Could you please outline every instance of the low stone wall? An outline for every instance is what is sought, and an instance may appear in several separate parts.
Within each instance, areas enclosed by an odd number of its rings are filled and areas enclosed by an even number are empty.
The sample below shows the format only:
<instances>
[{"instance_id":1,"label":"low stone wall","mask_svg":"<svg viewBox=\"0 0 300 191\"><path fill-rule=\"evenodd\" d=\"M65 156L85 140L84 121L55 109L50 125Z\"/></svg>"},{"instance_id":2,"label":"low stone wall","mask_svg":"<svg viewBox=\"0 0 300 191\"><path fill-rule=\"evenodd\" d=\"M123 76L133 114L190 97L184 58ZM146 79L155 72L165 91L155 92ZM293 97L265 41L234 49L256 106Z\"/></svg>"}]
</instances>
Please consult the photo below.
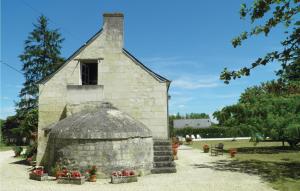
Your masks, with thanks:
<instances>
[{"instance_id":1,"label":"low stone wall","mask_svg":"<svg viewBox=\"0 0 300 191\"><path fill-rule=\"evenodd\" d=\"M96 165L98 169L98 173L99 177L107 177L111 175L112 171L126 169L133 169L142 174L148 174L153 166L153 141L151 137L147 138L133 138L117 140L110 140L92 139L88 140L68 139L54 139L51 144L50 151L50 158L49 162L50 168L55 166L56 162L61 161L68 164L67 165L70 169L75 167L84 170L91 166Z\"/></svg>"}]
</instances>

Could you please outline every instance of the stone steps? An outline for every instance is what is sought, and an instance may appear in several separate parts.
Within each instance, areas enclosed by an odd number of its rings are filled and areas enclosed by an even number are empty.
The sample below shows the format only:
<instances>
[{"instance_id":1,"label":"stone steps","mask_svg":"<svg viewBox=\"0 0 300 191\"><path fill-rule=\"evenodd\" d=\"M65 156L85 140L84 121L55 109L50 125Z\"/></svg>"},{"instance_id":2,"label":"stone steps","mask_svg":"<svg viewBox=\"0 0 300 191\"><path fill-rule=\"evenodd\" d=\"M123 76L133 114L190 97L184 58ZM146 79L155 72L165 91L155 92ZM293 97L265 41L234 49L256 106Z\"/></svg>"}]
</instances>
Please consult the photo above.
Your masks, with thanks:
<instances>
[{"instance_id":1,"label":"stone steps","mask_svg":"<svg viewBox=\"0 0 300 191\"><path fill-rule=\"evenodd\" d=\"M159 156L161 155L157 155L155 156L154 157L154 162L158 162L169 161L173 161L173 157L168 155L163 156L165 155L163 155Z\"/></svg>"},{"instance_id":2,"label":"stone steps","mask_svg":"<svg viewBox=\"0 0 300 191\"><path fill-rule=\"evenodd\" d=\"M173 160L173 156L171 144L170 140L154 140L154 148L153 146L154 152L154 158L153 169L150 171L154 174L163 173L175 173L176 171L176 165L174 161Z\"/></svg>"},{"instance_id":3,"label":"stone steps","mask_svg":"<svg viewBox=\"0 0 300 191\"><path fill-rule=\"evenodd\" d=\"M172 156L172 151L171 150L169 151L154 151L154 156Z\"/></svg>"},{"instance_id":4,"label":"stone steps","mask_svg":"<svg viewBox=\"0 0 300 191\"><path fill-rule=\"evenodd\" d=\"M158 168L171 167L175 167L176 166L174 161L165 161L161 162L154 162L154 168Z\"/></svg>"},{"instance_id":5,"label":"stone steps","mask_svg":"<svg viewBox=\"0 0 300 191\"><path fill-rule=\"evenodd\" d=\"M169 140L165 141L167 140L153 140L154 142L154 146L171 146L171 142Z\"/></svg>"},{"instance_id":6,"label":"stone steps","mask_svg":"<svg viewBox=\"0 0 300 191\"><path fill-rule=\"evenodd\" d=\"M171 173L176 173L176 168L155 168L151 170L151 173L154 174Z\"/></svg>"},{"instance_id":7,"label":"stone steps","mask_svg":"<svg viewBox=\"0 0 300 191\"><path fill-rule=\"evenodd\" d=\"M155 146L153 147L154 151L171 151L172 149L171 148L173 147L169 146Z\"/></svg>"}]
</instances>

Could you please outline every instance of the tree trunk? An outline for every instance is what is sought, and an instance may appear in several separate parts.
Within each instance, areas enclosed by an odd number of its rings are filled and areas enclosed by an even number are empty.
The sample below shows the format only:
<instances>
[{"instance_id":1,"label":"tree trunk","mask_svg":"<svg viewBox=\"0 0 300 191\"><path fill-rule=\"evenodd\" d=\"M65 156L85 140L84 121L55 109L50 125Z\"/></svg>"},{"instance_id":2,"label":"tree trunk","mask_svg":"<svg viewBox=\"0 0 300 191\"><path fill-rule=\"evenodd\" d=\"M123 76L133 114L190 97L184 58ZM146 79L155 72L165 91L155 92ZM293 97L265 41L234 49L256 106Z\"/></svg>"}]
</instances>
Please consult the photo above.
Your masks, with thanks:
<instances>
[{"instance_id":1,"label":"tree trunk","mask_svg":"<svg viewBox=\"0 0 300 191\"><path fill-rule=\"evenodd\" d=\"M287 141L289 145L293 148L296 148L296 146L299 142L299 140L291 140Z\"/></svg>"}]
</instances>

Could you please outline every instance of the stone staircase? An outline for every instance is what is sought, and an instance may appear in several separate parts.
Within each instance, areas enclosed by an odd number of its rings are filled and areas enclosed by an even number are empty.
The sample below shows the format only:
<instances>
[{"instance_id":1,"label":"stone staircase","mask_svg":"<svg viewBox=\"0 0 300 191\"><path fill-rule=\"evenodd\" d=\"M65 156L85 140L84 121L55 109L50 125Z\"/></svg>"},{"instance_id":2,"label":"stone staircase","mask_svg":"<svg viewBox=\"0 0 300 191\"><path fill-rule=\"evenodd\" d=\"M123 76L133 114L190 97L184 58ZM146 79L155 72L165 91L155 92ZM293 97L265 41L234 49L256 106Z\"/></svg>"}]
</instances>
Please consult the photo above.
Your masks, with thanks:
<instances>
[{"instance_id":1,"label":"stone staircase","mask_svg":"<svg viewBox=\"0 0 300 191\"><path fill-rule=\"evenodd\" d=\"M176 166L174 161L173 160L173 156L172 152L171 141L166 139L155 139L153 140L154 144L154 161L153 168L151 171L152 174L169 173L176 173Z\"/></svg>"}]
</instances>

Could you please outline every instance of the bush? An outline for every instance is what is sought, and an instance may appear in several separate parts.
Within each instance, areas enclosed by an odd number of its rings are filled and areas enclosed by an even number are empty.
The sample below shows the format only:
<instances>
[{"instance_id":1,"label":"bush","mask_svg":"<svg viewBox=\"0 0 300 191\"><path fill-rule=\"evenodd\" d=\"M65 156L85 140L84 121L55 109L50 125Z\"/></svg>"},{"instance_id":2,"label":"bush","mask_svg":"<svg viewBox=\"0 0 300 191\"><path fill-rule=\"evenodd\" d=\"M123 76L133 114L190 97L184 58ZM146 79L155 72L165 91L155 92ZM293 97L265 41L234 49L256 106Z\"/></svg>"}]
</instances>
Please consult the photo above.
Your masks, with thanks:
<instances>
[{"instance_id":1,"label":"bush","mask_svg":"<svg viewBox=\"0 0 300 191\"><path fill-rule=\"evenodd\" d=\"M37 143L35 142L32 144L27 146L26 148L25 157L28 158L33 156L37 154Z\"/></svg>"},{"instance_id":2,"label":"bush","mask_svg":"<svg viewBox=\"0 0 300 191\"><path fill-rule=\"evenodd\" d=\"M14 152L16 157L19 156L20 156L20 155L23 150L24 149L20 146L15 146L13 149Z\"/></svg>"},{"instance_id":3,"label":"bush","mask_svg":"<svg viewBox=\"0 0 300 191\"><path fill-rule=\"evenodd\" d=\"M234 137L245 136L249 136L251 135L247 132L242 132L236 133L235 131L234 136L231 129L224 127L219 127L201 128L196 128L186 127L188 128L174 129L174 134L177 136L181 136L185 137L187 135L195 135L199 134L202 138L225 138Z\"/></svg>"}]
</instances>

